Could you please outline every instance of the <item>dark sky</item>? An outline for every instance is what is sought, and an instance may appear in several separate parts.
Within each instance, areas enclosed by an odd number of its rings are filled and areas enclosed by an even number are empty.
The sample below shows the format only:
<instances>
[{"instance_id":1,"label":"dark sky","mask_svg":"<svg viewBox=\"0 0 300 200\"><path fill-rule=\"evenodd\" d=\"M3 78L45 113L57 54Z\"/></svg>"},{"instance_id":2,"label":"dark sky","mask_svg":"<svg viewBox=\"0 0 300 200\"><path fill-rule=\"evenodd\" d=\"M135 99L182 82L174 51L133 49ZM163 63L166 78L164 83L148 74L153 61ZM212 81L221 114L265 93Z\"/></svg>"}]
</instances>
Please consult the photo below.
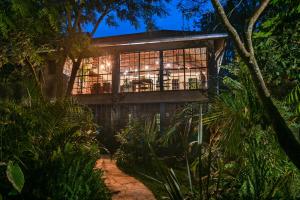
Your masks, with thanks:
<instances>
[{"instance_id":1,"label":"dark sky","mask_svg":"<svg viewBox=\"0 0 300 200\"><path fill-rule=\"evenodd\" d=\"M167 16L163 18L158 18L155 20L157 25L159 29L170 30L183 30L183 26L188 27L188 24L191 28L192 26L192 21L189 22L185 20L185 23L183 24L183 20L180 11L176 9L176 6L178 2L178 0L173 0L172 2L167 5L168 13L169 11L169 16ZM100 25L95 35L95 37L102 37L116 35L135 33L139 32L143 32L145 31L145 27L142 23L140 27L141 28L136 29L132 26L131 26L129 22L119 22L119 26L117 27L110 27L104 24L104 23L100 24ZM207 9L211 8L211 5L207 5L206 8ZM87 25L86 29L88 30L91 28Z\"/></svg>"}]
</instances>

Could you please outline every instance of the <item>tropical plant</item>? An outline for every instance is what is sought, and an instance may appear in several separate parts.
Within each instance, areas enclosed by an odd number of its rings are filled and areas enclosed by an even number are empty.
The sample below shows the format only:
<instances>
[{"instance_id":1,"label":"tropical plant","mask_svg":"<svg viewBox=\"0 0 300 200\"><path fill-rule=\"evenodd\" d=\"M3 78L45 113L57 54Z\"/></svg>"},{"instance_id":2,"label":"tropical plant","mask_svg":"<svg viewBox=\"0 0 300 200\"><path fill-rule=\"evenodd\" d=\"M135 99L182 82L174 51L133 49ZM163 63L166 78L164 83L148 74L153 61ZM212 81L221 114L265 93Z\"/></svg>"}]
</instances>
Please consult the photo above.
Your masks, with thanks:
<instances>
[{"instance_id":1,"label":"tropical plant","mask_svg":"<svg viewBox=\"0 0 300 200\"><path fill-rule=\"evenodd\" d=\"M300 175L296 168L287 160L287 158L279 148L276 142L276 138L264 116L264 110L257 97L247 68L241 63L224 67L231 73L231 77L227 77L223 79L223 84L227 89L220 94L210 106L209 112L204 116L203 120L208 138L203 141L201 155L192 153L191 148L199 142L193 140L192 135L196 136L197 131L191 132L189 138L182 141L188 141L189 145L188 157L194 161L190 167L193 173L186 172L186 176L192 181L193 186L191 192L187 192L182 189L186 184L178 180L174 171L168 168L160 162L158 167L155 165L159 174L157 177L162 177L159 182L169 194L169 199L215 199L219 198L230 199L239 197L241 199L277 199L284 198L295 199L299 198L299 191L295 188L299 187ZM191 118L190 112L180 112L185 113L186 118L182 115L174 125L173 130L180 130L178 125L184 121L188 124L189 120L181 120ZM195 124L197 124L197 117L194 117ZM199 128L194 124L195 129ZM179 132L176 136L180 136Z\"/></svg>"},{"instance_id":2,"label":"tropical plant","mask_svg":"<svg viewBox=\"0 0 300 200\"><path fill-rule=\"evenodd\" d=\"M81 199L85 197L89 199L109 199L108 193L101 179L101 173L94 171L95 160L99 158L99 150L95 136L95 127L92 114L88 108L83 107L72 100L49 102L44 101L39 95L35 95L31 88L26 86L28 93L18 104L13 101L0 101L0 115L1 163L5 163L5 166L0 166L1 181L0 182L0 192L3 198L32 199L45 199L49 198L60 199ZM23 181L22 174L25 176Z\"/></svg>"},{"instance_id":3,"label":"tropical plant","mask_svg":"<svg viewBox=\"0 0 300 200\"><path fill-rule=\"evenodd\" d=\"M300 169L300 160L299 156L300 152L300 145L294 135L292 131L289 127L276 106L267 87L261 72L260 66L256 57L259 57L259 55L255 54L255 51L252 39L253 33L254 30L259 18L270 3L270 0L263 0L258 4L257 8L250 18L246 28L246 32L245 43L243 43L241 37L242 33L237 32L237 30L233 27L226 14L222 5L219 0L211 0L214 7L223 24L233 40L238 53L240 57L243 61L247 67L249 71L255 87L257 95L261 102L264 109L264 112L273 128L274 131L277 135L279 144L294 164Z\"/></svg>"},{"instance_id":4,"label":"tropical plant","mask_svg":"<svg viewBox=\"0 0 300 200\"><path fill-rule=\"evenodd\" d=\"M126 128L121 130L116 136L117 141L120 143L120 146L115 154L116 159L118 164L122 166L129 166L135 164L142 163L140 162L146 163L150 163L151 158L149 152L148 143L153 144L157 149L159 145L158 140L159 132L157 124L155 118L152 120L131 120L128 124Z\"/></svg>"}]
</instances>

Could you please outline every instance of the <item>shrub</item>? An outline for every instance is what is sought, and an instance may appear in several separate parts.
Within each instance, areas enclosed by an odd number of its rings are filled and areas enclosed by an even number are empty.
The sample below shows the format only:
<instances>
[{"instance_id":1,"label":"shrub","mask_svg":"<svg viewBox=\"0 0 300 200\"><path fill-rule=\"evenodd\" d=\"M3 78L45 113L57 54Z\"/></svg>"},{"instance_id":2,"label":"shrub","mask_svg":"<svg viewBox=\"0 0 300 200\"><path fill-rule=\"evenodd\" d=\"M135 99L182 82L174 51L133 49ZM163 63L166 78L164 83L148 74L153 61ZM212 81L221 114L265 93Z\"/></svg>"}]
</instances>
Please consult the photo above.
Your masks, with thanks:
<instances>
[{"instance_id":1,"label":"shrub","mask_svg":"<svg viewBox=\"0 0 300 200\"><path fill-rule=\"evenodd\" d=\"M92 113L88 109L77 104L73 100L57 101L52 103L44 101L38 98L26 98L22 102L17 104L13 102L0 102L0 121L1 125L0 130L2 144L0 153L2 166L0 166L0 194L6 199L105 199L109 199L108 193L101 178L102 173L93 169L96 161L99 157L99 150L95 137L95 125L93 121ZM15 186L14 181L20 180L20 176L15 176L15 180L8 179L6 169L8 163L14 163L15 167L19 166L26 182L19 192Z\"/></svg>"},{"instance_id":2,"label":"shrub","mask_svg":"<svg viewBox=\"0 0 300 200\"><path fill-rule=\"evenodd\" d=\"M158 148L159 145L158 140L159 133L157 125L154 119L152 122L147 120L143 121L133 120L128 124L126 128L121 130L116 136L117 140L120 144L119 148L115 154L115 157L117 161L117 164L125 166L129 164L132 165L136 163L150 163L151 158L148 146L148 143Z\"/></svg>"}]
</instances>

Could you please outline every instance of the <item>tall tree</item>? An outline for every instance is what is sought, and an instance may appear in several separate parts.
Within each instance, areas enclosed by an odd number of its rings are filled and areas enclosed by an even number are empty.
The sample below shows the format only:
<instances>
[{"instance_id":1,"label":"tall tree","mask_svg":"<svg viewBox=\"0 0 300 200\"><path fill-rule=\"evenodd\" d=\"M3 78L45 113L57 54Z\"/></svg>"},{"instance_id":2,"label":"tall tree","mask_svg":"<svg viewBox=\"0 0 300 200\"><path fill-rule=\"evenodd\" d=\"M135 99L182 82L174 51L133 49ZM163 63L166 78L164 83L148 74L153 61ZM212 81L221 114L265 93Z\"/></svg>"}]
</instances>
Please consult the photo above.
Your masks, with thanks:
<instances>
[{"instance_id":1,"label":"tall tree","mask_svg":"<svg viewBox=\"0 0 300 200\"><path fill-rule=\"evenodd\" d=\"M261 70L266 82L272 93L274 95L279 98L284 98L295 86L300 84L300 41L300 23L298 19L300 18L300 10L299 8L300 4L298 1L290 0L278 0L276 1L271 1L270 5L266 11L266 20L263 21L258 28L258 31L254 33L254 43L255 50L259 56L258 61L261 65Z\"/></svg>"},{"instance_id":2,"label":"tall tree","mask_svg":"<svg viewBox=\"0 0 300 200\"><path fill-rule=\"evenodd\" d=\"M17 1L4 0L0 2L0 70L8 75L18 66L18 70L26 71L25 76L29 76L33 77L37 85L40 85L40 79L42 70L41 68L43 60L40 52L46 52L52 47L51 44L59 32L59 27L55 20L56 10L49 8L43 3L37 0Z\"/></svg>"},{"instance_id":3,"label":"tall tree","mask_svg":"<svg viewBox=\"0 0 300 200\"><path fill-rule=\"evenodd\" d=\"M69 96L72 90L77 72L81 64L85 52L89 46L96 32L99 28L100 24L105 23L114 26L118 24L118 21L129 21L134 27L138 27L142 20L150 29L154 27L154 17L166 15L167 13L165 9L165 2L169 2L171 0L90 0L65 0L53 5L60 11L62 24L63 24L62 31L62 36L58 48L59 55L57 60L58 72L59 75L57 80L59 88L62 88L62 78L63 66L67 58L70 58L73 62L72 70L65 95ZM92 26L91 30L87 32L85 27L88 24ZM57 96L62 96L64 91L58 90Z\"/></svg>"},{"instance_id":4,"label":"tall tree","mask_svg":"<svg viewBox=\"0 0 300 200\"><path fill-rule=\"evenodd\" d=\"M244 61L248 68L256 88L259 97L265 110L267 116L270 121L273 128L277 136L279 144L293 163L300 169L300 145L296 139L293 133L278 110L273 101L270 93L266 85L264 80L258 63L256 58L255 51L253 45L252 39L253 31L258 20L268 5L271 0L262 0L251 17L249 19L245 34L245 41L243 42L239 33L234 27L229 20L227 16L221 3L217 0L211 0L212 3L222 22L222 23L232 38L238 53L242 60Z\"/></svg>"},{"instance_id":5,"label":"tall tree","mask_svg":"<svg viewBox=\"0 0 300 200\"><path fill-rule=\"evenodd\" d=\"M226 31L225 27L222 24L217 14L213 9L209 9L209 1L205 0L180 0L177 7L181 10L182 14L189 18L193 19L193 28L204 33L218 33ZM226 13L231 22L237 30L237 31L241 33L245 31L246 23L248 22L243 19L248 19L255 8L256 0L228 0L223 2L223 6ZM224 59L224 63L228 63L232 61L235 55L233 42L230 38L227 42L225 54ZM242 36L242 41L244 38Z\"/></svg>"}]
</instances>

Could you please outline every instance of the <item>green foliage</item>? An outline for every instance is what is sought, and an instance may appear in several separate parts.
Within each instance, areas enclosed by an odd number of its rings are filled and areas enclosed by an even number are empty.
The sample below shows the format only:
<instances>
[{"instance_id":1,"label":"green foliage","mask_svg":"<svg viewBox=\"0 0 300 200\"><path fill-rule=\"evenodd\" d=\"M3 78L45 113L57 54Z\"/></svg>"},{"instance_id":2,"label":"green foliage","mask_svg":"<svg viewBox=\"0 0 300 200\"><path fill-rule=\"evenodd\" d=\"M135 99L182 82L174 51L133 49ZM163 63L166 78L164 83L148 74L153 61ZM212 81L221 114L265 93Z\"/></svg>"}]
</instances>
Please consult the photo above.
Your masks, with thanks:
<instances>
[{"instance_id":1,"label":"green foliage","mask_svg":"<svg viewBox=\"0 0 300 200\"><path fill-rule=\"evenodd\" d=\"M244 142L245 146L241 155L248 159L243 160L241 173L239 175L240 188L239 193L241 199L278 199L282 198L291 199L297 199L300 195L296 188L299 187L300 179L299 173L287 159L278 147L276 143L275 136L271 131L262 131L258 126L249 131L253 133Z\"/></svg>"},{"instance_id":2,"label":"green foliage","mask_svg":"<svg viewBox=\"0 0 300 200\"><path fill-rule=\"evenodd\" d=\"M15 181L17 188L21 193L20 194L14 193L20 199L109 199L108 193L101 178L102 173L94 170L95 161L100 157L97 142L95 139L95 132L96 128L94 123L92 114L87 108L83 107L72 100L59 101L53 102L46 102L39 98L28 90L28 97L23 97L21 102L17 104L11 101L0 101L0 130L2 146L0 153L1 161L7 163L12 162L20 166L25 178L25 184L21 192L21 179L17 183L15 179L16 175L10 176L10 179L3 179L5 171L4 167L0 167L0 172L1 176L0 187L1 194L6 198L13 193L12 187L9 182Z\"/></svg>"},{"instance_id":3,"label":"green foliage","mask_svg":"<svg viewBox=\"0 0 300 200\"><path fill-rule=\"evenodd\" d=\"M291 92L287 97L287 103L292 106L296 110L296 114L300 114L300 85L297 85Z\"/></svg>"},{"instance_id":4,"label":"green foliage","mask_svg":"<svg viewBox=\"0 0 300 200\"><path fill-rule=\"evenodd\" d=\"M300 45L298 41L300 40L300 24L298 19L300 18L299 2L291 0L273 0L266 14L267 16L266 20L262 22L261 26L259 26L258 31L255 35L255 43L256 51L263 75L266 81L271 87L273 93L279 97L282 97L289 93L292 88L300 81L300 53Z\"/></svg>"},{"instance_id":5,"label":"green foliage","mask_svg":"<svg viewBox=\"0 0 300 200\"><path fill-rule=\"evenodd\" d=\"M222 80L227 89L220 94L210 106L209 113L205 114L203 122L206 126L206 139L201 146L202 151L200 157L192 150L195 142L193 138L196 134L197 125L199 117L196 110L190 109L194 106L189 105L179 113L170 131L162 137L170 144L183 143L188 145L181 145L181 150L188 153L189 160L193 161L190 167L192 172L186 171L186 179L192 180L193 187L191 191L184 190L183 188L188 187L189 183L178 179L172 168L170 169L155 156L153 164L158 174L155 179L168 194L168 199L234 199L238 197L240 199L298 199L300 194L299 192L300 176L299 171L288 160L286 156L279 147L275 135L268 125L263 113L264 112L257 97L249 74L246 67L241 63L225 67L231 73L231 77L227 77ZM184 162L180 162L173 165L184 165Z\"/></svg>"},{"instance_id":6,"label":"green foliage","mask_svg":"<svg viewBox=\"0 0 300 200\"><path fill-rule=\"evenodd\" d=\"M248 135L248 131L253 125L258 124L265 126L267 122L263 114L263 109L255 93L255 89L246 66L241 63L237 63L224 67L231 73L232 77L226 77L223 79L223 83L227 89L226 91L217 96L213 104L212 103L210 113L204 118L204 124L207 124L211 128L216 130L221 129L222 131L222 138L221 143L225 143L227 147L225 151L230 154L234 154L239 152L239 146L241 148L243 139Z\"/></svg>"},{"instance_id":7,"label":"green foliage","mask_svg":"<svg viewBox=\"0 0 300 200\"><path fill-rule=\"evenodd\" d=\"M103 182L98 180L100 180L102 176L102 173L99 169L95 170L94 167L99 155L87 155L87 152L83 151L79 151L74 148L74 145L67 143L63 151L59 147L53 154L51 160L51 167L53 170L51 173L53 178L50 179L49 187L51 187L50 191L53 191L52 196L53 199L61 199L61 198L78 200L83 199L108 199L109 197L108 193Z\"/></svg>"},{"instance_id":8,"label":"green foliage","mask_svg":"<svg viewBox=\"0 0 300 200\"><path fill-rule=\"evenodd\" d=\"M169 169L159 160L154 151L152 148L152 147L149 143L149 148L153 156L154 160L154 165L159 175L160 180L154 179L156 181L160 183L161 185L166 191L170 200L179 200L184 199L184 195L182 193L180 186L180 184L172 168L170 169Z\"/></svg>"},{"instance_id":9,"label":"green foliage","mask_svg":"<svg viewBox=\"0 0 300 200\"><path fill-rule=\"evenodd\" d=\"M115 155L118 164L122 166L131 165L134 163L146 162L150 162L150 154L148 146L148 143L153 144L151 145L158 146L158 127L154 118L153 121L147 121L149 120L143 121L133 120L129 123L125 129L121 130L116 136L117 141L121 144Z\"/></svg>"},{"instance_id":10,"label":"green foliage","mask_svg":"<svg viewBox=\"0 0 300 200\"><path fill-rule=\"evenodd\" d=\"M24 177L24 175L20 167L17 163L13 163L12 161L9 161L7 165L6 174L8 179L15 189L20 193L21 193L23 187L25 182Z\"/></svg>"}]
</instances>

